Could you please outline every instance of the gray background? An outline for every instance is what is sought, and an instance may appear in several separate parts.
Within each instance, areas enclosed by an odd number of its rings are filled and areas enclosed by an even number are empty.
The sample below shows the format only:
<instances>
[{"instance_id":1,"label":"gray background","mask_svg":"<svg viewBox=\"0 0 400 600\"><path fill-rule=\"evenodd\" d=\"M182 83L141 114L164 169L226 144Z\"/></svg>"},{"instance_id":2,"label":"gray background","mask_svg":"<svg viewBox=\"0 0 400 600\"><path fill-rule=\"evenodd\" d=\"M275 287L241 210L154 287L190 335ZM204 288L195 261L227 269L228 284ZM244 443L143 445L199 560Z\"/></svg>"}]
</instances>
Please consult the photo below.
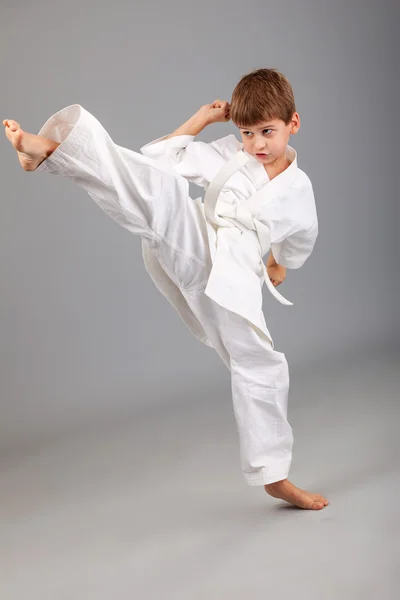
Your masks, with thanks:
<instances>
[{"instance_id":1,"label":"gray background","mask_svg":"<svg viewBox=\"0 0 400 600\"><path fill-rule=\"evenodd\" d=\"M270 2L249 2L244 12L242 2L107 3L71 1L67 4L14 2L2 7L1 58L3 81L1 104L2 118L15 118L26 131L37 132L48 117L69 104L80 103L100 120L117 144L134 149L177 128L202 105L218 98L230 100L233 88L242 75L255 68L273 66L280 69L292 83L303 126L291 140L299 154L299 163L313 181L320 223L320 235L313 255L301 270L289 272L281 291L295 303L293 307L280 306L264 289L266 318L278 349L286 353L290 365L333 356L396 340L399 329L396 292L395 201L394 131L397 76L394 45L395 3L343 2L280 2L279 9ZM197 342L157 290L142 265L140 242L105 216L84 193L69 181L23 172L6 139L1 146L2 193L1 212L1 446L48 427L140 403L165 402L166 394L187 396L186 385L226 376L217 356ZM238 131L232 123L209 126L198 138L207 141ZM191 186L192 197L202 192ZM167 340L174 339L172 352Z\"/></svg>"},{"instance_id":2,"label":"gray background","mask_svg":"<svg viewBox=\"0 0 400 600\"><path fill-rule=\"evenodd\" d=\"M299 153L299 164L313 181L321 230L313 255L301 270L290 271L280 291L294 302L294 307L282 307L265 291L265 316L278 350L286 353L292 372L292 398L304 397L303 409L293 409L294 423L309 426L313 442L322 452L327 441L326 416L332 425L331 458L335 456L337 435L344 441L347 426L352 457L360 450L352 446L349 419L359 422L367 393L372 422L378 419L373 410L376 397L384 404L388 364L398 368L398 207L395 193L398 78L396 34L399 14L397 2L352 0L215 1L125 2L100 3L93 1L2 1L0 22L1 118L15 118L26 131L37 132L50 115L70 104L78 102L98 118L117 144L134 149L175 129L204 104L218 98L228 100L239 78L254 68L277 67L293 85L302 128L290 141ZM148 277L142 262L140 242L103 214L86 194L65 179L23 172L6 138L1 145L0 263L1 285L0 310L0 446L2 459L24 456L68 432L100 428L152 407L161 414L193 414L212 397L216 415L222 405L228 429L234 437L229 391L229 373L214 352L197 342ZM232 123L212 125L199 135L205 142L237 131ZM311 412L311 388L321 381L313 407L336 391L328 412ZM388 424L398 413L398 406L388 404L379 440L386 441ZM334 404L350 391L361 412L351 412L347 403L335 414ZM173 455L173 440L166 432L161 455ZM236 439L229 452L234 469L238 470ZM365 382L373 367L375 389ZM345 585L329 597L344 598ZM390 399L397 399L398 386L392 385ZM343 389L349 373L354 375L350 387ZM202 192L191 185L192 198ZM212 452L201 457L212 463ZM343 465L349 458L338 454Z\"/></svg>"}]
</instances>

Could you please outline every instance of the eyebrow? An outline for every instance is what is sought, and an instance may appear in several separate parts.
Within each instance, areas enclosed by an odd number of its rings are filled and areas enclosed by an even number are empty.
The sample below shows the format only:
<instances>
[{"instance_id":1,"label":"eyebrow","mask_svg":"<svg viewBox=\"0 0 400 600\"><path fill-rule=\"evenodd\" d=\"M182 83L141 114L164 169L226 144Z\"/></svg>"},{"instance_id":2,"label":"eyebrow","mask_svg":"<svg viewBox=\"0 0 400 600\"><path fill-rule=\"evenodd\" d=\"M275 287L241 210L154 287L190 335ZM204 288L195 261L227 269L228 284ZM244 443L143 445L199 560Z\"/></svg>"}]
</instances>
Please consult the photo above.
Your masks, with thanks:
<instances>
[{"instance_id":1,"label":"eyebrow","mask_svg":"<svg viewBox=\"0 0 400 600\"><path fill-rule=\"evenodd\" d=\"M272 124L268 124L264 126L257 128L262 130L265 129L272 128L275 126ZM252 128L248 127L239 127L239 129L246 130L246 131Z\"/></svg>"}]
</instances>

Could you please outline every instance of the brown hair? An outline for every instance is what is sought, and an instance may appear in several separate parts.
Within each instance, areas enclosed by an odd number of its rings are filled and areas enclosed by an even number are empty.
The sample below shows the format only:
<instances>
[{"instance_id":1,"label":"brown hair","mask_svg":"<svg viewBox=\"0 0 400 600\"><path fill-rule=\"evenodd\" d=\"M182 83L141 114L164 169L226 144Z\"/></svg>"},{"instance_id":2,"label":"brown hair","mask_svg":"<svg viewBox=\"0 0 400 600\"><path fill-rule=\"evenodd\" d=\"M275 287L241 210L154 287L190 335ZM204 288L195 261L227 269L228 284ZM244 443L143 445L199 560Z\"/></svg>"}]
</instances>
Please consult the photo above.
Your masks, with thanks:
<instances>
[{"instance_id":1,"label":"brown hair","mask_svg":"<svg viewBox=\"0 0 400 600\"><path fill-rule=\"evenodd\" d=\"M290 122L292 116L296 109L292 86L283 74L274 68L254 70L243 77L236 86L233 92L231 101L230 114L232 122L239 127L249 127L266 120L279 119L284 121L286 125Z\"/></svg>"}]
</instances>

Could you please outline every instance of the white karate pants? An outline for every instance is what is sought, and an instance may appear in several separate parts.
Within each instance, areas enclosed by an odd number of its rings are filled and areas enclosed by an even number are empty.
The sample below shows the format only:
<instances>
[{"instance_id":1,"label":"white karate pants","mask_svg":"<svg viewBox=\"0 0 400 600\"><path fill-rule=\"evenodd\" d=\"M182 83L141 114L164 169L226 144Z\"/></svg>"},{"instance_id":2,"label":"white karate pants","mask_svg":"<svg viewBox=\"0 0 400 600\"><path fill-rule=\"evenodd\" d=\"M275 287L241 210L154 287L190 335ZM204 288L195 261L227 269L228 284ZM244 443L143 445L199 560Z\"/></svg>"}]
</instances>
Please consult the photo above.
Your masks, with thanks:
<instances>
[{"instance_id":1,"label":"white karate pants","mask_svg":"<svg viewBox=\"0 0 400 600\"><path fill-rule=\"evenodd\" d=\"M182 176L170 172L157 161L115 144L98 120L79 105L72 105L53 115L38 133L61 144L36 170L68 177L85 190L107 214L120 225L150 242L167 273L178 286L218 354L230 370L233 405L239 438L242 471L249 485L262 485L285 479L288 475L291 462L293 441L292 430L287 420L287 407L289 384L288 366L284 354L273 349L270 342L264 337L244 318L220 306L203 294L211 268L206 225L188 194L188 183Z\"/></svg>"}]
</instances>

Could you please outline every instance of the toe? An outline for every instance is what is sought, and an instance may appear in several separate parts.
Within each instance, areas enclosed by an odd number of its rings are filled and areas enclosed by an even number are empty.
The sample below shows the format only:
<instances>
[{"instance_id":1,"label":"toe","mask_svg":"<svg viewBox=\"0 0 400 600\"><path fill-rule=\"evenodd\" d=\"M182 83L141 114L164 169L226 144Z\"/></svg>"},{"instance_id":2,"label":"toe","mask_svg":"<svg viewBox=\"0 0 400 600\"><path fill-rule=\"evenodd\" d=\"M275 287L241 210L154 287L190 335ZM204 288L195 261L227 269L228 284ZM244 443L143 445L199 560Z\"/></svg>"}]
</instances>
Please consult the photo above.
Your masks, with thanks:
<instances>
[{"instance_id":1,"label":"toe","mask_svg":"<svg viewBox=\"0 0 400 600\"><path fill-rule=\"evenodd\" d=\"M13 120L7 119L8 120L4 120L3 123L6 127L8 127L13 131L15 131L20 128L20 126L17 122Z\"/></svg>"},{"instance_id":2,"label":"toe","mask_svg":"<svg viewBox=\"0 0 400 600\"><path fill-rule=\"evenodd\" d=\"M319 494L316 494L316 500L321 501L325 503L327 502L327 499L323 496Z\"/></svg>"}]
</instances>

